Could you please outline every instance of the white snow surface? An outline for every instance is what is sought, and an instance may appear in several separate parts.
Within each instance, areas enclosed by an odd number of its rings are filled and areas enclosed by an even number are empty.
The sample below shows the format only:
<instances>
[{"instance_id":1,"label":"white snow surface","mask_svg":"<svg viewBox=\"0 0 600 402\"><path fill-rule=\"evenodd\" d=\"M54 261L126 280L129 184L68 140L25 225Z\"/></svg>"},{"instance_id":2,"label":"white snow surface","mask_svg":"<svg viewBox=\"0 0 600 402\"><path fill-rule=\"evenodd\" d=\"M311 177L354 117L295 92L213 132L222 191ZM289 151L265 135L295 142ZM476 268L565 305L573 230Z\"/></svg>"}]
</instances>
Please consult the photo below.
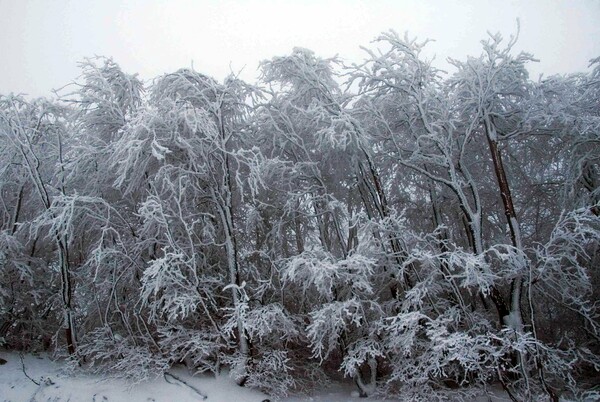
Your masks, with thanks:
<instances>
[{"instance_id":1,"label":"white snow surface","mask_svg":"<svg viewBox=\"0 0 600 402\"><path fill-rule=\"evenodd\" d=\"M38 386L24 375L19 353L0 352L0 358L7 360L6 364L0 366L0 402L68 402L177 402L192 402L203 401L198 394L185 385L178 385L176 381L171 379L172 384L161 377L151 381L131 386L124 380L106 379L84 374L70 375L65 374L61 363L52 361L46 356L23 355L25 370L30 377L42 385ZM186 369L172 369L171 373L193 386L208 396L205 402L259 402L269 398L260 392L237 386L229 376L225 375L216 378L212 376L191 376Z\"/></svg>"},{"instance_id":2,"label":"white snow surface","mask_svg":"<svg viewBox=\"0 0 600 402\"><path fill-rule=\"evenodd\" d=\"M172 378L170 383L161 377L154 380L131 386L126 381L112 378L108 379L82 373L67 375L61 362L53 361L46 355L22 355L25 371L31 380L24 373L20 355L15 352L0 352L0 357L8 362L0 367L0 402L188 402L195 402L204 400L197 393L185 385L179 384ZM268 399L272 402L278 401L258 391L237 386L233 380L226 374L217 377L210 375L190 375L185 368L172 369L170 373L207 395L206 402L261 402ZM320 390L310 396L295 396L284 398L281 402L378 402L382 399L360 398L352 384L337 384L329 388ZM508 401L508 399L492 396L492 402ZM485 396L476 401L490 401ZM36 385L32 379L41 384Z\"/></svg>"}]
</instances>

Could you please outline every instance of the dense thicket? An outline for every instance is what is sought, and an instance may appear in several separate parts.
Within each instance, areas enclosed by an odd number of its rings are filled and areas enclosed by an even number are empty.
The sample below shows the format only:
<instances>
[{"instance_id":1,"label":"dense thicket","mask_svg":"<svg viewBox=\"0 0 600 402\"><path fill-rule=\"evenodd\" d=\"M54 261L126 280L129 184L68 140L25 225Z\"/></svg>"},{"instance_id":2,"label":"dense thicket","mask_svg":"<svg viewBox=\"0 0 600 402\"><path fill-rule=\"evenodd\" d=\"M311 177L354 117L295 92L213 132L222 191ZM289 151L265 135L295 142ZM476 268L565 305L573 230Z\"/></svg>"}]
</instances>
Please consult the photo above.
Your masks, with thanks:
<instances>
[{"instance_id":1,"label":"dense thicket","mask_svg":"<svg viewBox=\"0 0 600 402\"><path fill-rule=\"evenodd\" d=\"M201 372L229 368L240 385L258 387L274 395L311 388L339 372L355 381L362 394L400 395L411 400L445 398L453 387L467 393L499 381L515 400L556 399L562 392L579 395L599 376L600 364L598 298L600 286L600 66L593 60L590 73L530 80L526 67L532 56L512 53L513 41L505 43L498 34L483 42L482 56L452 62L456 71L450 75L438 70L420 55L425 44L389 33L381 34L361 65L345 66L337 59L320 59L304 48L262 63L260 80L254 87L230 75L222 83L190 69L182 69L145 84L109 59L97 58L82 63L82 77L55 101L10 95L0 97L0 340L8 349L53 349L89 369L140 380L182 362Z\"/></svg>"}]
</instances>

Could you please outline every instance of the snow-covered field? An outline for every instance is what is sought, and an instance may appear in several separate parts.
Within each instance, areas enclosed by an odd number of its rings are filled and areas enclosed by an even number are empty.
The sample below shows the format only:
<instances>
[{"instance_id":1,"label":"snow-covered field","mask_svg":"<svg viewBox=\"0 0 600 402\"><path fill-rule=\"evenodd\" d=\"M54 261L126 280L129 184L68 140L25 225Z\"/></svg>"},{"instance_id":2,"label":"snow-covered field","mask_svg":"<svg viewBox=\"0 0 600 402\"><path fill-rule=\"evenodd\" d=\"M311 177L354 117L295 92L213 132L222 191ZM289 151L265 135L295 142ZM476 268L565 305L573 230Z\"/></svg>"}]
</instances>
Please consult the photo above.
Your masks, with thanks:
<instances>
[{"instance_id":1,"label":"snow-covered field","mask_svg":"<svg viewBox=\"0 0 600 402\"><path fill-rule=\"evenodd\" d=\"M238 387L227 377L191 377L185 369L175 370L171 373L175 377L158 378L153 381L139 384L132 387L122 380L108 380L88 375L65 375L60 364L42 356L24 355L24 366L29 379L25 376L19 353L0 353L0 357L8 361L0 367L0 402L22 402L30 401L40 402L53 401L60 402L66 401L77 402L82 401L104 402L194 402L203 400L202 396L189 387L180 383L177 379L182 380L207 396L206 402L233 402L237 401L260 402L267 398L264 394L254 390ZM41 384L36 385L31 379Z\"/></svg>"},{"instance_id":2,"label":"snow-covered field","mask_svg":"<svg viewBox=\"0 0 600 402\"><path fill-rule=\"evenodd\" d=\"M191 376L185 369L173 370L166 377L139 384L132 387L122 380L106 379L82 374L73 376L64 374L62 365L44 356L23 355L23 361L18 353L0 352L0 357L8 362L0 366L0 402L105 402L194 402L198 401L215 402L261 402L268 399L274 401L264 394L255 390L239 387L226 375L215 378L214 376ZM351 385L338 384L329 389L321 390L311 396L300 396L284 398L285 402L311 401L316 402L374 402L379 400L368 398L359 398ZM497 402L509 400L499 397L490 399ZM488 397L481 397L479 401L489 401Z\"/></svg>"}]
</instances>

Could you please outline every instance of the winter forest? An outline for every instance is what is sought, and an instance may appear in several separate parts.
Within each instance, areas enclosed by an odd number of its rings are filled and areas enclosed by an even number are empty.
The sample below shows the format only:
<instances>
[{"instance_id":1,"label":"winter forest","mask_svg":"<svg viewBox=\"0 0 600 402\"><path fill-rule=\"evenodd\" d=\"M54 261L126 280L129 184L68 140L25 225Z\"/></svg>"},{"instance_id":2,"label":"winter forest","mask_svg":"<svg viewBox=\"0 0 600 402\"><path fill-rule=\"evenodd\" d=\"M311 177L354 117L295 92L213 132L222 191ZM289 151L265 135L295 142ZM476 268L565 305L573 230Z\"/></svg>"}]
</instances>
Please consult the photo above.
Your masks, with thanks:
<instances>
[{"instance_id":1,"label":"winter forest","mask_svg":"<svg viewBox=\"0 0 600 402\"><path fill-rule=\"evenodd\" d=\"M109 58L98 57L81 62L81 76L58 92L55 99L30 99L14 94L0 96L0 346L8 350L50 351L76 369L143 382L180 363L197 373L229 370L239 386L259 389L274 398L312 390L333 379L352 381L361 395L429 401L470 394L495 383L514 401L599 397L600 350L600 57L585 73L532 79L526 71L534 56L514 51L515 39L492 35L482 41L481 55L452 61L452 73L437 70L422 53L427 43L389 31L364 48L364 62L352 65L299 48L261 63L259 80L250 85L233 74L221 82L187 67L145 83Z\"/></svg>"}]
</instances>

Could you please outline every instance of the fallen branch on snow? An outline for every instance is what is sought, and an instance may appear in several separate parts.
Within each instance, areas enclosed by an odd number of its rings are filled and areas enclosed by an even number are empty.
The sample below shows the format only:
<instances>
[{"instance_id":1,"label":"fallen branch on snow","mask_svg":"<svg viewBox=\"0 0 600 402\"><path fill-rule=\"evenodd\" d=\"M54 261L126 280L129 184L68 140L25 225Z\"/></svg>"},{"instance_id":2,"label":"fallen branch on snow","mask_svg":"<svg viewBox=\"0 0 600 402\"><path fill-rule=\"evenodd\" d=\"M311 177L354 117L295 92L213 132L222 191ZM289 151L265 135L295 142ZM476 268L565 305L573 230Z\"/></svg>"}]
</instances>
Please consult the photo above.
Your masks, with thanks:
<instances>
[{"instance_id":1,"label":"fallen branch on snow","mask_svg":"<svg viewBox=\"0 0 600 402\"><path fill-rule=\"evenodd\" d=\"M201 400L206 400L208 397L195 387L187 383L187 382L172 374L165 371L164 375L165 381L170 384L175 384L184 385L188 387L196 393L203 399ZM173 379L177 381L177 383L172 382L167 378L170 377Z\"/></svg>"},{"instance_id":2,"label":"fallen branch on snow","mask_svg":"<svg viewBox=\"0 0 600 402\"><path fill-rule=\"evenodd\" d=\"M22 370L25 376L35 384L35 385L40 386L40 383L36 381L31 377L28 375L26 371L22 352L19 353L19 354L22 367Z\"/></svg>"}]
</instances>

